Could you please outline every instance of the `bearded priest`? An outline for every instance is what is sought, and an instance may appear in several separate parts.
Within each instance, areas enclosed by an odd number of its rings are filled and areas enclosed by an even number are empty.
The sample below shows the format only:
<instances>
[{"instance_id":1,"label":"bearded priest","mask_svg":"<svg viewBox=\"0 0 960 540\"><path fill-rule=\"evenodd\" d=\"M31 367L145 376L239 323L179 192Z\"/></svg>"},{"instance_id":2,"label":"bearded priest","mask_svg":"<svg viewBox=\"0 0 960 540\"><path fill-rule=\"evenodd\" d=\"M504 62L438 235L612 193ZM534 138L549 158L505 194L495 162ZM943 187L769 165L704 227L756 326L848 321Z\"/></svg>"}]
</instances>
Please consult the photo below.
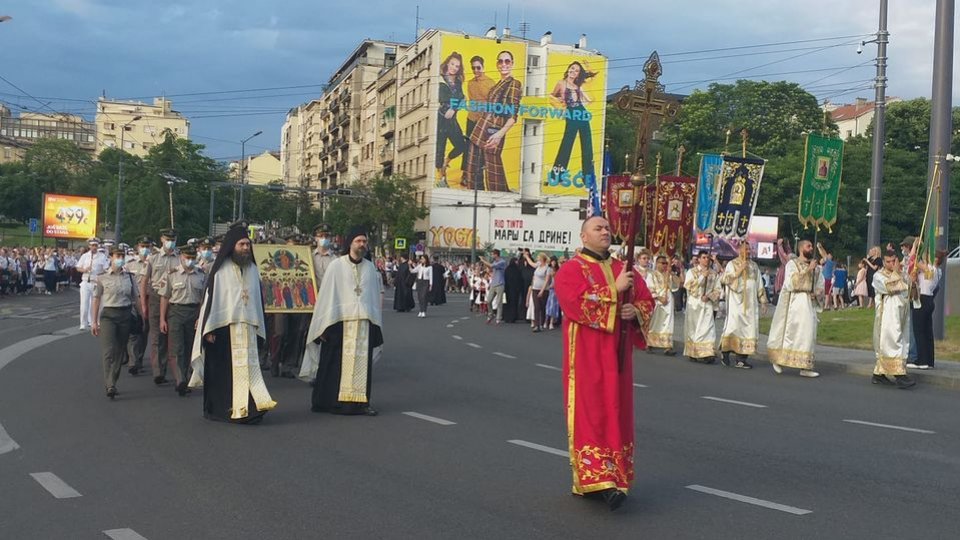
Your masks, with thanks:
<instances>
[{"instance_id":1,"label":"bearded priest","mask_svg":"<svg viewBox=\"0 0 960 540\"><path fill-rule=\"evenodd\" d=\"M199 331L195 335L191 356L193 372L189 386L193 388L203 387L203 413L207 419L239 423L259 423L265 413L277 405L268 392L260 370L258 349L266 338L259 272L253 260L251 241L248 236L246 222L234 223L225 236L220 250L210 270L199 316Z\"/></svg>"},{"instance_id":2,"label":"bearded priest","mask_svg":"<svg viewBox=\"0 0 960 540\"><path fill-rule=\"evenodd\" d=\"M327 267L318 295L307 339L309 345L320 346L318 365L308 368L315 371L312 377L315 381L312 396L312 411L348 415L363 415L374 416L378 413L370 407L372 372L374 354L383 343L382 329L382 306L384 290L381 277L374 264L365 258L368 247L368 236L362 229L355 229L345 238L346 253L334 261Z\"/></svg>"}]
</instances>

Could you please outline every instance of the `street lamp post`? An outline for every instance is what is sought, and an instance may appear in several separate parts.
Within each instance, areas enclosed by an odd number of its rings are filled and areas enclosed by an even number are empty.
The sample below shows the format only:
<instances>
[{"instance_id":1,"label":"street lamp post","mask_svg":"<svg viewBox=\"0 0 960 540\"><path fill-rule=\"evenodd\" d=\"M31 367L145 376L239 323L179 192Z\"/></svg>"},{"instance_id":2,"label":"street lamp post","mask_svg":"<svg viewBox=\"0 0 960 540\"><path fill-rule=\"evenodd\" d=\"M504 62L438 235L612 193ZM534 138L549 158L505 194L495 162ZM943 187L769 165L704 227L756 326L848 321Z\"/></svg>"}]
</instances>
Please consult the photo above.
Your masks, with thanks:
<instances>
[{"instance_id":1,"label":"street lamp post","mask_svg":"<svg viewBox=\"0 0 960 540\"><path fill-rule=\"evenodd\" d=\"M168 173L162 173L159 175L167 181L169 196L170 227L170 229L175 229L174 216L173 193L173 184L184 184L188 181Z\"/></svg>"},{"instance_id":2,"label":"street lamp post","mask_svg":"<svg viewBox=\"0 0 960 540\"><path fill-rule=\"evenodd\" d=\"M118 172L117 194L116 203L115 229L114 242L119 245L121 238L122 210L123 167L125 151L124 146L124 135L128 126L142 118L143 117L138 115L133 117L129 122L121 126L120 139L120 147L121 153L119 157Z\"/></svg>"},{"instance_id":3,"label":"street lamp post","mask_svg":"<svg viewBox=\"0 0 960 540\"><path fill-rule=\"evenodd\" d=\"M239 207L239 219L242 220L244 216L244 198L245 176L245 171L246 167L245 160L245 145L249 140L262 134L262 131L258 131L240 142L242 150L240 168L240 184Z\"/></svg>"},{"instance_id":4,"label":"street lamp post","mask_svg":"<svg viewBox=\"0 0 960 540\"><path fill-rule=\"evenodd\" d=\"M869 219L867 248L880 244L881 224L881 212L883 177L883 166L885 134L885 115L886 105L885 94L887 79L886 75L887 47L889 36L887 29L887 0L880 0L878 31L874 40L866 41L861 44L876 42L877 46L874 113L874 127L872 145L871 184L869 199Z\"/></svg>"}]
</instances>

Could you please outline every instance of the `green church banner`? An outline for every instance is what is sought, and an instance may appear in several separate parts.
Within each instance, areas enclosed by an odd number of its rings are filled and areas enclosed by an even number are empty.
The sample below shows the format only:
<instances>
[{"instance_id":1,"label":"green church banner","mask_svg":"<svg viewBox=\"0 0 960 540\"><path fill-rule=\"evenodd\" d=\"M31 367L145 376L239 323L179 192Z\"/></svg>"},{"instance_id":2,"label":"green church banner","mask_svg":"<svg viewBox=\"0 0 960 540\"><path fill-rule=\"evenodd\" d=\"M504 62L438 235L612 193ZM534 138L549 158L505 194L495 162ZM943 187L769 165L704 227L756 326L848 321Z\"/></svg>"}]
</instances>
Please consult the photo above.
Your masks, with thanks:
<instances>
[{"instance_id":1,"label":"green church banner","mask_svg":"<svg viewBox=\"0 0 960 540\"><path fill-rule=\"evenodd\" d=\"M798 218L805 228L812 225L818 229L823 226L831 232L837 218L842 171L843 141L839 139L827 138L815 133L807 134L804 166L798 212Z\"/></svg>"}]
</instances>

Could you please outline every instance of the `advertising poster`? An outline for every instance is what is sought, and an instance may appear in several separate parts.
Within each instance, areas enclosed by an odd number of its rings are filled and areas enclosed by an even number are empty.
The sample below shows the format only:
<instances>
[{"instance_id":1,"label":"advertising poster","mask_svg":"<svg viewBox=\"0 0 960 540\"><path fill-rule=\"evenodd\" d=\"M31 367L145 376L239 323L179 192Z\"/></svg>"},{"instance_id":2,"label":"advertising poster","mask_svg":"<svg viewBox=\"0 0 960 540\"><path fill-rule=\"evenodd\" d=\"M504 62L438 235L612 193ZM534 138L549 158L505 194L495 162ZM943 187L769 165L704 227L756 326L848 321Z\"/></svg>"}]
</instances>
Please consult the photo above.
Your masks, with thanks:
<instances>
[{"instance_id":1,"label":"advertising poster","mask_svg":"<svg viewBox=\"0 0 960 540\"><path fill-rule=\"evenodd\" d=\"M264 298L265 313L312 313L316 298L316 287L311 248L307 246L268 244L253 244L254 257L260 274Z\"/></svg>"},{"instance_id":2,"label":"advertising poster","mask_svg":"<svg viewBox=\"0 0 960 540\"><path fill-rule=\"evenodd\" d=\"M775 248L779 223L779 218L775 216L767 216L755 215L750 222L747 240L751 246L751 256L758 260L764 261L775 260L777 256ZM718 237L708 233L697 233L693 254L705 249L721 258L731 259L738 256L738 251L741 240L735 238L731 239Z\"/></svg>"},{"instance_id":3,"label":"advertising poster","mask_svg":"<svg viewBox=\"0 0 960 540\"><path fill-rule=\"evenodd\" d=\"M544 196L568 196L587 197L590 191L596 192L599 188L599 170L602 164L607 61L603 57L551 52L547 58L547 101L537 105L532 100L521 105L521 114L525 119L542 120L544 132L543 179L541 191Z\"/></svg>"},{"instance_id":4,"label":"advertising poster","mask_svg":"<svg viewBox=\"0 0 960 540\"><path fill-rule=\"evenodd\" d=\"M98 199L94 197L56 194L43 194L43 236L52 238L75 239L86 239L96 236Z\"/></svg>"},{"instance_id":5,"label":"advertising poster","mask_svg":"<svg viewBox=\"0 0 960 540\"><path fill-rule=\"evenodd\" d=\"M438 108L435 162L433 166L434 186L439 189L472 190L476 181L478 189L491 192L520 192L522 127L519 117L526 72L526 46L521 43L452 35L442 37L439 68L430 76L438 76Z\"/></svg>"}]
</instances>

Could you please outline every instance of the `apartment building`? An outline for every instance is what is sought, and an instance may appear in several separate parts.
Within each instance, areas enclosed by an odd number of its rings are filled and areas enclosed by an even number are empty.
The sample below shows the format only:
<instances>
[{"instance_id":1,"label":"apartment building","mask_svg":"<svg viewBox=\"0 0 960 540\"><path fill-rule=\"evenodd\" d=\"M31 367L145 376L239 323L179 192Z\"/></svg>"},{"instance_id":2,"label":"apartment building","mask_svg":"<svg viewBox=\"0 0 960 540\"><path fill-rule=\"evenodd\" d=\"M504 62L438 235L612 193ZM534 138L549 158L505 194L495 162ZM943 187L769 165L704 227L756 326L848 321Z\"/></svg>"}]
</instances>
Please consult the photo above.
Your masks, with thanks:
<instances>
[{"instance_id":1,"label":"apartment building","mask_svg":"<svg viewBox=\"0 0 960 540\"><path fill-rule=\"evenodd\" d=\"M824 111L828 112L831 118L837 125L840 138L847 140L853 137L863 135L870 129L875 112L875 102L862 98L856 98L853 104L834 104L827 101L823 106ZM901 101L901 97L886 97L886 103L889 104L894 102Z\"/></svg>"},{"instance_id":2,"label":"apartment building","mask_svg":"<svg viewBox=\"0 0 960 540\"><path fill-rule=\"evenodd\" d=\"M373 134L370 130L373 122L365 115L375 108L377 100L370 97L369 91L383 72L388 71L394 64L397 55L408 46L402 43L364 39L330 77L322 96L289 111L281 133L281 162L285 165L284 178L291 183L295 182L302 187L325 189L346 186L373 170L362 170L365 143L369 144Z\"/></svg>"},{"instance_id":3,"label":"apartment building","mask_svg":"<svg viewBox=\"0 0 960 540\"><path fill-rule=\"evenodd\" d=\"M74 143L81 149L93 155L96 148L96 132L94 124L77 115L63 114L51 114L31 112L22 112L16 116L6 107L0 104L0 164L22 159L27 149L38 140L48 138L66 140Z\"/></svg>"},{"instance_id":4,"label":"apartment building","mask_svg":"<svg viewBox=\"0 0 960 540\"><path fill-rule=\"evenodd\" d=\"M117 101L102 97L98 100L95 120L97 135L97 154L106 148L116 148L122 146L127 153L143 157L147 155L150 149L163 141L163 134L168 130L178 137L189 138L190 121L172 108L172 102L162 97L154 99L152 105L137 101Z\"/></svg>"}]
</instances>

